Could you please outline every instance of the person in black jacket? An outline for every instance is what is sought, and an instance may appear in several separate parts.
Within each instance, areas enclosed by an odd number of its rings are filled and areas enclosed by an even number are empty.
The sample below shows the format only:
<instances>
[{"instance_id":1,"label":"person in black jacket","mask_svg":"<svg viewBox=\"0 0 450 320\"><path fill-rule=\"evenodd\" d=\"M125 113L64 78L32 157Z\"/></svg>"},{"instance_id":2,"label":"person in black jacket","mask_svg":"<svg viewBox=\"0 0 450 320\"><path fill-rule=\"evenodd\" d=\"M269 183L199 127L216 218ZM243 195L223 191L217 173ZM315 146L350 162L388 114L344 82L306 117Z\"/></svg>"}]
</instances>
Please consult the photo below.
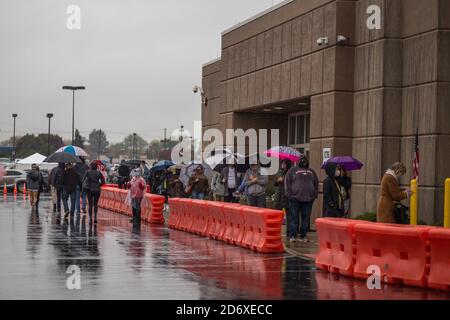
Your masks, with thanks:
<instances>
[{"instance_id":1,"label":"person in black jacket","mask_svg":"<svg viewBox=\"0 0 450 320\"><path fill-rule=\"evenodd\" d=\"M337 179L341 176L341 172L337 164L333 163L327 163L325 169L327 177L324 181L323 188L323 217L331 217L340 218L344 216L344 202L346 198L346 194L345 189L342 185L340 185Z\"/></svg>"},{"instance_id":2,"label":"person in black jacket","mask_svg":"<svg viewBox=\"0 0 450 320\"><path fill-rule=\"evenodd\" d=\"M119 174L118 181L118 185L120 189L121 189L126 186L128 182L130 177L131 169L125 162L125 160L122 160L120 165L118 169L118 176Z\"/></svg>"},{"instance_id":3,"label":"person in black jacket","mask_svg":"<svg viewBox=\"0 0 450 320\"><path fill-rule=\"evenodd\" d=\"M78 185L76 190L76 194L75 209L77 214L80 214L80 212L86 213L86 192L82 190L82 185ZM74 169L80 177L80 181L84 176L89 169L89 167L86 163L86 161L84 157L80 157L78 158L82 161L80 162L75 164ZM81 209L80 206L80 201L81 203Z\"/></svg>"},{"instance_id":4,"label":"person in black jacket","mask_svg":"<svg viewBox=\"0 0 450 320\"><path fill-rule=\"evenodd\" d=\"M51 184L56 192L56 209L60 214L61 212L61 202L63 198L63 179L65 168L65 164L63 163L59 163L57 167L52 170L51 175ZM55 212L55 207L54 210Z\"/></svg>"},{"instance_id":5,"label":"person in black jacket","mask_svg":"<svg viewBox=\"0 0 450 320\"><path fill-rule=\"evenodd\" d=\"M64 219L67 219L70 213L71 220L74 216L75 211L76 193L76 189L78 185L80 185L81 181L80 177L74 169L72 164L68 163L65 170L62 178L63 188L63 202L65 213ZM71 206L69 212L68 200L70 196Z\"/></svg>"},{"instance_id":6,"label":"person in black jacket","mask_svg":"<svg viewBox=\"0 0 450 320\"><path fill-rule=\"evenodd\" d=\"M89 205L89 214L90 224L92 224L92 215L94 212L94 223L97 223L98 204L101 193L101 186L105 185L105 180L103 174L98 171L98 166L96 162L92 162L90 165L90 170L85 173L82 183L83 187L83 191L87 193L87 197Z\"/></svg>"}]
</instances>

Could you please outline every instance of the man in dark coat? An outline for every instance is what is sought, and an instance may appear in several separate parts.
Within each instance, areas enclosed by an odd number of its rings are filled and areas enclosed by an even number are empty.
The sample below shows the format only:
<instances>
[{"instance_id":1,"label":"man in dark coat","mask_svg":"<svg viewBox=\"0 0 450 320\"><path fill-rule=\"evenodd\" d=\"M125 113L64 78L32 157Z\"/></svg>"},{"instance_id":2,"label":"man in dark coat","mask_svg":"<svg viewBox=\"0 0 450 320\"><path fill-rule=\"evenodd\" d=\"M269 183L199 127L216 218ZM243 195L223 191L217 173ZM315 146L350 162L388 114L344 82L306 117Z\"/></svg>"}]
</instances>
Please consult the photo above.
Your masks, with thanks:
<instances>
[{"instance_id":1,"label":"man in dark coat","mask_svg":"<svg viewBox=\"0 0 450 320\"><path fill-rule=\"evenodd\" d=\"M77 186L81 184L81 179L77 173L74 169L72 164L68 163L65 170L62 178L63 188L63 201L65 213L64 219L67 219L70 213L71 220L74 216L75 210L76 194L76 190ZM70 196L71 206L69 212L68 200Z\"/></svg>"},{"instance_id":2,"label":"man in dark coat","mask_svg":"<svg viewBox=\"0 0 450 320\"><path fill-rule=\"evenodd\" d=\"M51 179L50 179L52 187L56 190L56 209L60 214L61 210L61 202L63 198L63 179L65 168L65 164L63 163L59 163L58 166L53 169L51 173ZM55 212L55 207L54 210Z\"/></svg>"},{"instance_id":3,"label":"man in dark coat","mask_svg":"<svg viewBox=\"0 0 450 320\"><path fill-rule=\"evenodd\" d=\"M298 166L291 168L287 173L284 180L286 196L288 197L289 201L290 224L289 233L290 242L295 242L298 234L299 216L301 216L300 239L301 242L309 242L307 235L309 228L313 204L318 195L318 180L317 175L313 169L309 168L309 163L306 157L302 157L299 161Z\"/></svg>"},{"instance_id":4,"label":"man in dark coat","mask_svg":"<svg viewBox=\"0 0 450 320\"><path fill-rule=\"evenodd\" d=\"M86 203L87 205L86 196L87 198L86 190L82 190L82 188L81 184L77 186L76 192L75 209L77 214L80 214L80 212L86 213ZM74 169L76 171L80 178L80 180L84 177L89 168L84 157L79 157L81 161L81 162L75 164ZM81 209L80 206L80 197L81 199Z\"/></svg>"}]
</instances>

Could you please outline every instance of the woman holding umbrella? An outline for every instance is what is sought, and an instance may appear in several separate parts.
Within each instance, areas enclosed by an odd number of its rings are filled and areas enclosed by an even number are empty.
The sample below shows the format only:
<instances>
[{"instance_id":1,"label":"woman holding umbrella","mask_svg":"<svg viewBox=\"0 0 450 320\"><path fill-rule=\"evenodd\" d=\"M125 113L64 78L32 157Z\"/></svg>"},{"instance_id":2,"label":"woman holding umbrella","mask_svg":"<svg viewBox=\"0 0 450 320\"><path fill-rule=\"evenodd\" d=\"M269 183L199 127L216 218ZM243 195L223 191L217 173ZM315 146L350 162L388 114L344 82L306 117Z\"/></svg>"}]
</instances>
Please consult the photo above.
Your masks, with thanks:
<instances>
[{"instance_id":1,"label":"woman holding umbrella","mask_svg":"<svg viewBox=\"0 0 450 320\"><path fill-rule=\"evenodd\" d=\"M347 171L359 170L363 167L363 163L356 159L350 156L338 156L330 159L322 165L322 169L325 169L328 177L326 179L327 185L324 184L324 203L323 210L324 216L337 217L341 217L348 216L350 207L350 192L352 184L351 178L347 176ZM327 187L327 197L330 202L326 205L325 200L325 187ZM342 208L340 209L332 206L332 201L337 205L341 202ZM335 189L334 187L335 181L337 184ZM335 166L335 168L331 167Z\"/></svg>"},{"instance_id":2,"label":"woman holding umbrella","mask_svg":"<svg viewBox=\"0 0 450 320\"><path fill-rule=\"evenodd\" d=\"M328 162L325 166L327 177L324 182L323 187L323 216L326 217L340 218L344 216L344 202L347 198L345 188L340 184L338 180L341 176L341 171L336 163Z\"/></svg>"}]
</instances>

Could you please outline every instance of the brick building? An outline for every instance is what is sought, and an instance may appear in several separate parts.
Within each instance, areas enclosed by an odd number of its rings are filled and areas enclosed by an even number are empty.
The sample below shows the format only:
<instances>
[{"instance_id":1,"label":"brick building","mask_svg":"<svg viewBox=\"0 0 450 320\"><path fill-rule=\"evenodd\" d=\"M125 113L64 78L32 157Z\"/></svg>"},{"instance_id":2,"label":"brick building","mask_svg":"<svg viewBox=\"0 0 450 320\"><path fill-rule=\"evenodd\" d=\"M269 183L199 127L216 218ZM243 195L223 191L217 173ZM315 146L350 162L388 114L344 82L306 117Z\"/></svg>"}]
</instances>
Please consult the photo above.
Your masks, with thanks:
<instances>
[{"instance_id":1,"label":"brick building","mask_svg":"<svg viewBox=\"0 0 450 320\"><path fill-rule=\"evenodd\" d=\"M400 160L410 168L402 182L405 186L411 178L415 131L418 127L420 138L420 176L419 218L428 222L443 221L443 187L445 178L450 176L450 166L447 162L450 157L450 0L288 0L222 33L222 58L203 65L203 87L208 98L208 106L202 105L203 129L217 128L223 131L227 128L281 129L281 145L291 145L309 155L311 166L319 173L321 182L325 177L321 167L324 148L331 148L332 155L352 155L365 163L363 170L353 173L352 215L376 211L380 178L392 163ZM381 30L370 30L367 26L367 7L377 4L381 9ZM321 199L315 203L314 218L321 215ZM327 37L328 44L318 45L317 39ZM338 36L343 36L348 39L339 43Z\"/></svg>"}]
</instances>

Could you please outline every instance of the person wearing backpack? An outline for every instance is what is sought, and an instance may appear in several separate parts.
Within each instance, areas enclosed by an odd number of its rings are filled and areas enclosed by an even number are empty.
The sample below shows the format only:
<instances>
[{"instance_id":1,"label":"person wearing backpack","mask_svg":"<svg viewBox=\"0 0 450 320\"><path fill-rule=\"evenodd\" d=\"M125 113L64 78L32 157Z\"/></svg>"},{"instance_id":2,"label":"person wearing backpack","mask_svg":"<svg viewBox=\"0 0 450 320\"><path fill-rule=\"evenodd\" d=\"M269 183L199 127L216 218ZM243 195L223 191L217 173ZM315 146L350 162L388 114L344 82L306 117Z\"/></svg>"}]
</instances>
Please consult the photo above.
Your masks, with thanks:
<instances>
[{"instance_id":1,"label":"person wearing backpack","mask_svg":"<svg viewBox=\"0 0 450 320\"><path fill-rule=\"evenodd\" d=\"M37 196L43 180L42 174L39 171L36 164L32 164L32 169L31 171L27 173L27 184L29 192L30 198L30 203L33 211L37 210Z\"/></svg>"},{"instance_id":2,"label":"person wearing backpack","mask_svg":"<svg viewBox=\"0 0 450 320\"><path fill-rule=\"evenodd\" d=\"M63 181L63 177L65 169L65 164L63 163L59 163L58 166L53 169L51 173L51 185L54 189L56 193L56 207L54 204L54 211L58 210L56 211L61 214L61 204L63 196L63 187L64 189Z\"/></svg>"},{"instance_id":3,"label":"person wearing backpack","mask_svg":"<svg viewBox=\"0 0 450 320\"><path fill-rule=\"evenodd\" d=\"M98 204L101 193L101 186L105 185L105 180L103 174L98 171L98 166L96 162L92 162L90 165L90 168L85 174L82 181L82 188L83 192L86 192L89 206L89 216L90 224L92 224L92 220L96 225L97 223ZM94 220L91 219L94 212Z\"/></svg>"}]
</instances>

